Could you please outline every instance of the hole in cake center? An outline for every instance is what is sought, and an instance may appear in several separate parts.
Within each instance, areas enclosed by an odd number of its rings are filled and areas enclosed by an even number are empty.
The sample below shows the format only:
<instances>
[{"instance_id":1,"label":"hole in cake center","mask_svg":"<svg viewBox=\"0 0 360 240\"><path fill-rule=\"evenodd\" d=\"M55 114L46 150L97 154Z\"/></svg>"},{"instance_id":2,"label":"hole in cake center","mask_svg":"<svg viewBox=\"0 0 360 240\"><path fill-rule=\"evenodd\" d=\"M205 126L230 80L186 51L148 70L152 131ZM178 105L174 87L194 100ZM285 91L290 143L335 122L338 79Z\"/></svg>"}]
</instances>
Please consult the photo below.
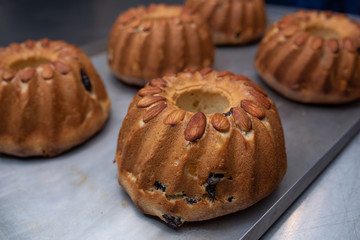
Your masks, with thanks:
<instances>
[{"instance_id":1,"label":"hole in cake center","mask_svg":"<svg viewBox=\"0 0 360 240\"><path fill-rule=\"evenodd\" d=\"M177 98L176 103L177 106L182 109L189 112L202 112L206 114L217 113L222 113L226 111L229 107L229 102L227 98L219 93L209 92L204 91L200 90L193 90L188 92L184 93Z\"/></svg>"},{"instance_id":2,"label":"hole in cake center","mask_svg":"<svg viewBox=\"0 0 360 240\"><path fill-rule=\"evenodd\" d=\"M335 38L339 38L339 34L334 30L329 28L320 27L316 26L312 26L307 28L304 30L314 36L318 37L322 37L326 39Z\"/></svg>"},{"instance_id":3,"label":"hole in cake center","mask_svg":"<svg viewBox=\"0 0 360 240\"><path fill-rule=\"evenodd\" d=\"M40 65L42 64L46 64L51 62L51 60L46 58L42 58L30 57L32 58L22 59L18 60L14 62L10 65L10 68L15 69L23 69L27 67L30 67L35 68Z\"/></svg>"}]
</instances>

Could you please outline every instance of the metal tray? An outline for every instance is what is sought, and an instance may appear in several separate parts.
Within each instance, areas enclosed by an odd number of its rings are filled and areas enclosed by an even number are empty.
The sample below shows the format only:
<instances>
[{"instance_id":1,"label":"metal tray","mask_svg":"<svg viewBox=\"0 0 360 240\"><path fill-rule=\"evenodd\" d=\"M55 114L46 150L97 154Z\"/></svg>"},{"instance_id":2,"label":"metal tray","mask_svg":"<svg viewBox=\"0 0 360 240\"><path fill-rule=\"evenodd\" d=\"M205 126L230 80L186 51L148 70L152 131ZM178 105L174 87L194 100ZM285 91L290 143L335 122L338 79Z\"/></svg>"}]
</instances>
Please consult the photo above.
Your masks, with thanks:
<instances>
[{"instance_id":1,"label":"metal tray","mask_svg":"<svg viewBox=\"0 0 360 240\"><path fill-rule=\"evenodd\" d=\"M112 163L114 158L118 134L122 121L126 114L129 103L138 89L121 83L111 74L107 66L105 52L92 56L93 62L104 81L112 102L111 114L107 123L101 131L87 142L53 159L39 158L22 159L0 154L0 239L217 239L258 239L286 209L332 160L360 129L360 102L335 106L308 105L300 104L287 100L266 87L257 75L253 65L257 44L244 47L222 47L216 49L216 60L214 66L215 70L230 70L237 74L247 75L264 88L276 104L281 117L285 133L288 162L288 171L279 187L269 196L246 210L211 220L185 224L178 230L172 230L157 218L144 215L136 208L117 182L117 172L116 165ZM103 43L97 43L95 49L90 46L86 47L88 54L105 48ZM280 17L276 12L271 12L270 17L275 20Z\"/></svg>"}]
</instances>

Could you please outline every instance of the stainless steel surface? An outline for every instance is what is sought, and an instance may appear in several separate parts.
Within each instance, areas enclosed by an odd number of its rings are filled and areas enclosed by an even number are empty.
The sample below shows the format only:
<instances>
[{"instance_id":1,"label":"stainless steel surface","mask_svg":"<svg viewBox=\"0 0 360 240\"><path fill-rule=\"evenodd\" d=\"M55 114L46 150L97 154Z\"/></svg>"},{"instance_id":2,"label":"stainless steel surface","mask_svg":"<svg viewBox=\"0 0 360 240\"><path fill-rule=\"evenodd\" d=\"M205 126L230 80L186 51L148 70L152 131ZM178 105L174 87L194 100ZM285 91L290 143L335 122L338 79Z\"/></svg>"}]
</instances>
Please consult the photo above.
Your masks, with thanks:
<instances>
[{"instance_id":1,"label":"stainless steel surface","mask_svg":"<svg viewBox=\"0 0 360 240\"><path fill-rule=\"evenodd\" d=\"M357 136L336 159L304 193L299 198L269 230L262 238L264 240L288 239L297 240L314 240L323 239L330 240L347 239L356 240L360 239L360 170L360 163L359 159L360 151L360 133Z\"/></svg>"},{"instance_id":2,"label":"stainless steel surface","mask_svg":"<svg viewBox=\"0 0 360 240\"><path fill-rule=\"evenodd\" d=\"M247 75L264 87L276 103L281 116L285 132L288 157L288 171L283 181L275 192L249 209L216 219L197 223L187 223L177 231L171 230L156 218L145 216L137 210L117 183L116 167L112 162L115 152L117 135L129 103L137 89L122 84L112 76L108 69L104 53L92 57L93 61L105 83L113 103L110 119L102 131L84 144L54 159L21 159L0 155L0 239L209 239L238 239L242 237L252 239L260 237L334 157L360 128L360 102L332 107L298 104L284 99L263 85L254 70L252 63L257 44L244 47L225 47L216 49L215 69L228 70ZM286 12L275 7L269 14L272 20L278 18Z\"/></svg>"}]
</instances>

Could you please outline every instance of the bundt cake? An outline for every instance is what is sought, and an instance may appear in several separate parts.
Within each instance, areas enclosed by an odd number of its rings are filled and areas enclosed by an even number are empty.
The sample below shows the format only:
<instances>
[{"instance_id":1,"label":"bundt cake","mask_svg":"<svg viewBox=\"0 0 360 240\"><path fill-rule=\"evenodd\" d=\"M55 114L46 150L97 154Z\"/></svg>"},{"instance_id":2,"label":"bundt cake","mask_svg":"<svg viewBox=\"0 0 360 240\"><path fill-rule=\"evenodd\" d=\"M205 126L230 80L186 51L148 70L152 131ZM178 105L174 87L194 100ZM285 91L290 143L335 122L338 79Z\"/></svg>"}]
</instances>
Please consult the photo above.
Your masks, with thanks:
<instances>
[{"instance_id":1,"label":"bundt cake","mask_svg":"<svg viewBox=\"0 0 360 240\"><path fill-rule=\"evenodd\" d=\"M209 23L212 32L212 36L214 43L219 45L230 44L243 44L251 42L260 38L266 29L266 16L264 0L187 0L185 6L192 9L202 17Z\"/></svg>"},{"instance_id":2,"label":"bundt cake","mask_svg":"<svg viewBox=\"0 0 360 240\"><path fill-rule=\"evenodd\" d=\"M18 156L54 156L86 140L101 128L109 115L110 102L103 84L89 58L77 47L61 41L51 41L47 39L37 41L29 40L21 44L13 43L5 48L0 48L0 112L1 116L0 127L0 152Z\"/></svg>"},{"instance_id":3,"label":"bundt cake","mask_svg":"<svg viewBox=\"0 0 360 240\"><path fill-rule=\"evenodd\" d=\"M198 70L212 65L214 56L214 48L211 38L211 33L206 23L199 17L193 14L192 11L181 6L173 6L161 4L159 5L151 5L147 8L143 6L131 9L120 15L112 28L109 39L107 53L109 66L118 78L129 84L142 86L152 78L160 77L169 72L179 72L186 68L194 70Z\"/></svg>"},{"instance_id":4,"label":"bundt cake","mask_svg":"<svg viewBox=\"0 0 360 240\"><path fill-rule=\"evenodd\" d=\"M360 98L360 63L359 52L360 40L360 27L358 23L349 19L344 14L336 14L331 12L305 11L301 10L296 13L287 15L277 22L273 24L266 34L260 45L254 62L258 72L267 84L286 97L293 100L306 103L334 104L348 102Z\"/></svg>"},{"instance_id":5,"label":"bundt cake","mask_svg":"<svg viewBox=\"0 0 360 240\"><path fill-rule=\"evenodd\" d=\"M199 72L186 71L178 74L170 74L162 78L153 79L135 95L130 105L119 134L116 156L119 183L129 195L134 203L145 213L157 216L167 223L170 227L179 227L184 221L199 221L213 218L234 212L248 207L270 194L281 181L286 171L286 156L282 126L275 106L263 89L244 76L235 75L228 71L218 72L207 67Z\"/></svg>"}]
</instances>

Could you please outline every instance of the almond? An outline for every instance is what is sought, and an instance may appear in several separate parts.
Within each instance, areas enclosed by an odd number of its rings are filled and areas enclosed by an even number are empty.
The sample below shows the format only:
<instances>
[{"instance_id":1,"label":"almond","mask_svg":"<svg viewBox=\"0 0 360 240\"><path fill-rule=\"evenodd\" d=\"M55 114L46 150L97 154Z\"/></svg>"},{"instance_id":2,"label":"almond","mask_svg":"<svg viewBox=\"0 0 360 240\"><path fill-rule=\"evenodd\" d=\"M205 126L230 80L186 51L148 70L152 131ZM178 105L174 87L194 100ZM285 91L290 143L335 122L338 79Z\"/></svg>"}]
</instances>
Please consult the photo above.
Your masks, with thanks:
<instances>
[{"instance_id":1,"label":"almond","mask_svg":"<svg viewBox=\"0 0 360 240\"><path fill-rule=\"evenodd\" d=\"M50 39L46 38L45 38L41 40L40 39L41 46L44 48L48 47L50 44Z\"/></svg>"},{"instance_id":2,"label":"almond","mask_svg":"<svg viewBox=\"0 0 360 240\"><path fill-rule=\"evenodd\" d=\"M314 38L311 44L312 49L316 50L320 49L323 45L324 39L321 37L317 37L315 38Z\"/></svg>"},{"instance_id":3,"label":"almond","mask_svg":"<svg viewBox=\"0 0 360 240\"><path fill-rule=\"evenodd\" d=\"M68 65L60 61L54 61L56 62L52 62L52 63L57 71L64 75L70 72L71 69L70 68Z\"/></svg>"},{"instance_id":4,"label":"almond","mask_svg":"<svg viewBox=\"0 0 360 240\"><path fill-rule=\"evenodd\" d=\"M271 102L262 94L254 89L249 91L250 95L254 97L257 102L261 104L260 105L267 109L270 109L271 105Z\"/></svg>"},{"instance_id":5,"label":"almond","mask_svg":"<svg viewBox=\"0 0 360 240\"><path fill-rule=\"evenodd\" d=\"M149 85L154 87L158 87L162 88L167 86L167 82L164 79L160 78L156 78L151 80L150 81Z\"/></svg>"},{"instance_id":6,"label":"almond","mask_svg":"<svg viewBox=\"0 0 360 240\"><path fill-rule=\"evenodd\" d=\"M203 77L207 75L209 73L213 71L212 68L206 67L208 68L204 68L198 72L203 76Z\"/></svg>"},{"instance_id":7,"label":"almond","mask_svg":"<svg viewBox=\"0 0 360 240\"><path fill-rule=\"evenodd\" d=\"M234 74L230 71L222 71L217 73L217 77L218 77L233 76Z\"/></svg>"},{"instance_id":8,"label":"almond","mask_svg":"<svg viewBox=\"0 0 360 240\"><path fill-rule=\"evenodd\" d=\"M137 28L141 25L142 21L141 19L137 19L131 23L130 26L130 27L135 29L136 28Z\"/></svg>"},{"instance_id":9,"label":"almond","mask_svg":"<svg viewBox=\"0 0 360 240\"><path fill-rule=\"evenodd\" d=\"M153 96L149 95L151 96L146 96L139 100L137 104L137 107L142 108L148 107L149 106L157 102L161 101L165 101L166 99L165 97L159 96Z\"/></svg>"},{"instance_id":10,"label":"almond","mask_svg":"<svg viewBox=\"0 0 360 240\"><path fill-rule=\"evenodd\" d=\"M14 78L17 72L15 69L8 69L4 71L2 76L3 80L8 81L9 81Z\"/></svg>"},{"instance_id":11,"label":"almond","mask_svg":"<svg viewBox=\"0 0 360 240\"><path fill-rule=\"evenodd\" d=\"M355 44L354 43L352 39L348 37L346 37L345 39L344 37L343 44L344 48L350 52L355 52L356 50Z\"/></svg>"},{"instance_id":12,"label":"almond","mask_svg":"<svg viewBox=\"0 0 360 240\"><path fill-rule=\"evenodd\" d=\"M298 36L297 36L295 40L295 44L298 46L303 46L306 42L310 36L310 34L305 32L303 33L302 33Z\"/></svg>"},{"instance_id":13,"label":"almond","mask_svg":"<svg viewBox=\"0 0 360 240\"><path fill-rule=\"evenodd\" d=\"M152 25L152 21L149 20L147 21L143 24L142 29L143 31L147 31L151 29Z\"/></svg>"},{"instance_id":14,"label":"almond","mask_svg":"<svg viewBox=\"0 0 360 240\"><path fill-rule=\"evenodd\" d=\"M333 38L332 39L328 39L327 42L327 44L332 52L335 53L337 53L339 50L339 44L337 39Z\"/></svg>"},{"instance_id":15,"label":"almond","mask_svg":"<svg viewBox=\"0 0 360 240\"><path fill-rule=\"evenodd\" d=\"M23 82L27 82L28 81L33 77L35 73L35 69L33 68L28 68L24 69L21 73L21 79Z\"/></svg>"},{"instance_id":16,"label":"almond","mask_svg":"<svg viewBox=\"0 0 360 240\"><path fill-rule=\"evenodd\" d=\"M291 37L292 36L300 30L295 26L290 26L292 27L287 28L283 31L283 35L287 38Z\"/></svg>"},{"instance_id":17,"label":"almond","mask_svg":"<svg viewBox=\"0 0 360 240\"><path fill-rule=\"evenodd\" d=\"M149 95L152 95L157 94L163 91L161 90L163 89L161 89L157 87L154 87L148 86L144 88L143 88L138 91L138 95L142 97Z\"/></svg>"},{"instance_id":18,"label":"almond","mask_svg":"<svg viewBox=\"0 0 360 240\"><path fill-rule=\"evenodd\" d=\"M262 94L267 97L268 95L264 89L258 85L253 82L249 81L250 82L245 82L244 85L250 87L254 88L256 90Z\"/></svg>"},{"instance_id":19,"label":"almond","mask_svg":"<svg viewBox=\"0 0 360 240\"><path fill-rule=\"evenodd\" d=\"M229 130L230 126L230 124L227 118L223 115L219 113L215 113L212 117L212 120L211 120L213 127L217 130L221 132L225 132Z\"/></svg>"},{"instance_id":20,"label":"almond","mask_svg":"<svg viewBox=\"0 0 360 240\"><path fill-rule=\"evenodd\" d=\"M168 105L164 102L160 103L147 110L143 116L143 121L146 123L153 119L154 118L164 110L167 106Z\"/></svg>"},{"instance_id":21,"label":"almond","mask_svg":"<svg viewBox=\"0 0 360 240\"><path fill-rule=\"evenodd\" d=\"M242 100L241 103L241 107L248 113L253 116L257 118L262 119L265 117L265 113L262 108L260 108L257 104L250 100Z\"/></svg>"},{"instance_id":22,"label":"almond","mask_svg":"<svg viewBox=\"0 0 360 240\"><path fill-rule=\"evenodd\" d=\"M252 123L250 118L249 117L244 111L243 109L236 107L237 108L233 108L233 115L234 121L237 127L241 130L245 132L246 132L250 131L252 127Z\"/></svg>"},{"instance_id":23,"label":"almond","mask_svg":"<svg viewBox=\"0 0 360 240\"><path fill-rule=\"evenodd\" d=\"M238 81L243 80L247 81L251 80L247 77L243 75L233 75L235 76L231 76L230 80L233 81Z\"/></svg>"},{"instance_id":24,"label":"almond","mask_svg":"<svg viewBox=\"0 0 360 240\"><path fill-rule=\"evenodd\" d=\"M43 79L47 80L53 78L54 74L54 72L52 68L49 64L45 64L41 66L42 70L41 73L41 77L42 75Z\"/></svg>"},{"instance_id":25,"label":"almond","mask_svg":"<svg viewBox=\"0 0 360 240\"><path fill-rule=\"evenodd\" d=\"M28 40L23 44L29 49L33 49L35 45L36 42L34 40L28 39L30 40Z\"/></svg>"},{"instance_id":26,"label":"almond","mask_svg":"<svg viewBox=\"0 0 360 240\"><path fill-rule=\"evenodd\" d=\"M9 46L9 48L13 51L18 52L22 49L21 48L20 44L16 43L11 43Z\"/></svg>"},{"instance_id":27,"label":"almond","mask_svg":"<svg viewBox=\"0 0 360 240\"><path fill-rule=\"evenodd\" d=\"M193 115L188 123L184 133L185 137L185 140L192 142L197 140L201 138L205 131L206 125L206 117L204 113L200 112L197 113Z\"/></svg>"},{"instance_id":28,"label":"almond","mask_svg":"<svg viewBox=\"0 0 360 240\"><path fill-rule=\"evenodd\" d=\"M163 123L167 125L175 125L182 121L184 118L186 113L185 111L181 109L178 109L173 111L164 119Z\"/></svg>"}]
</instances>

